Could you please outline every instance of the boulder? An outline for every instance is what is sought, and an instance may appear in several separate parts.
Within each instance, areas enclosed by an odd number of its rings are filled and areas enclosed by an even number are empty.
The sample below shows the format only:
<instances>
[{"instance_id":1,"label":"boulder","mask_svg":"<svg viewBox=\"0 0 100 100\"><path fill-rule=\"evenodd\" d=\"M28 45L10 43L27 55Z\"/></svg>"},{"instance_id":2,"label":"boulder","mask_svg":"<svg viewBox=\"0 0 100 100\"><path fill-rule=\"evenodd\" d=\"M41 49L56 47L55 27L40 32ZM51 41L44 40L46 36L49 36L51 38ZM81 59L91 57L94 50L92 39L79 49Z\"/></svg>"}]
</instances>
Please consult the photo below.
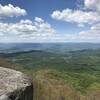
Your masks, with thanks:
<instances>
[{"instance_id":1,"label":"boulder","mask_svg":"<svg viewBox=\"0 0 100 100\"><path fill-rule=\"evenodd\" d=\"M0 67L0 100L33 100L33 87L32 83L28 77L24 74L21 72L17 71L7 68Z\"/></svg>"}]
</instances>

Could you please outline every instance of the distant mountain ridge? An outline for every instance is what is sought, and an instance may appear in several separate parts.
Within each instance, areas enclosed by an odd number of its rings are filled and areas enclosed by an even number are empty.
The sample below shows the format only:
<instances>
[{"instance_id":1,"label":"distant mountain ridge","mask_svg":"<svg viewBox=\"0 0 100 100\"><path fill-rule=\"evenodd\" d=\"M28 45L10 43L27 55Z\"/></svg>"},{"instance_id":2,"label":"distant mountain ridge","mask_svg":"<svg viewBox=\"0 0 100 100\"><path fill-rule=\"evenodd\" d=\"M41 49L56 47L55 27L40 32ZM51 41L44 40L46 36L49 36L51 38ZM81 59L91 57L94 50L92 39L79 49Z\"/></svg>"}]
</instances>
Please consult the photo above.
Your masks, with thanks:
<instances>
[{"instance_id":1,"label":"distant mountain ridge","mask_svg":"<svg viewBox=\"0 0 100 100\"><path fill-rule=\"evenodd\" d=\"M74 51L78 50L91 49L100 49L100 44L98 43L99 44L93 43L10 43L4 44L6 43L0 43L0 53L9 53L21 51L26 51L35 50L39 50L48 51L53 52L51 51L55 52L59 52Z\"/></svg>"}]
</instances>

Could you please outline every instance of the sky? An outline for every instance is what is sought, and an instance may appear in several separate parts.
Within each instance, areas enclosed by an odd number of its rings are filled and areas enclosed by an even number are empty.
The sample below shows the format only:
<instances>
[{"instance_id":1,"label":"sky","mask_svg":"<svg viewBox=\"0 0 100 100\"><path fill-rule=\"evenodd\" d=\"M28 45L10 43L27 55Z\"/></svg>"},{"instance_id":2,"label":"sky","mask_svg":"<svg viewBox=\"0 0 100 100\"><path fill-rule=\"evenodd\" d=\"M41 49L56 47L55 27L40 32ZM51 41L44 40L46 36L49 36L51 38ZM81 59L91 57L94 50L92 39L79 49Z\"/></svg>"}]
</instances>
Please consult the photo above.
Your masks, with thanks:
<instances>
[{"instance_id":1,"label":"sky","mask_svg":"<svg viewBox=\"0 0 100 100\"><path fill-rule=\"evenodd\" d=\"M100 0L0 0L0 42L7 43L12 43L19 42L17 43L24 42L46 43L70 42L85 42L96 43L100 43Z\"/></svg>"}]
</instances>

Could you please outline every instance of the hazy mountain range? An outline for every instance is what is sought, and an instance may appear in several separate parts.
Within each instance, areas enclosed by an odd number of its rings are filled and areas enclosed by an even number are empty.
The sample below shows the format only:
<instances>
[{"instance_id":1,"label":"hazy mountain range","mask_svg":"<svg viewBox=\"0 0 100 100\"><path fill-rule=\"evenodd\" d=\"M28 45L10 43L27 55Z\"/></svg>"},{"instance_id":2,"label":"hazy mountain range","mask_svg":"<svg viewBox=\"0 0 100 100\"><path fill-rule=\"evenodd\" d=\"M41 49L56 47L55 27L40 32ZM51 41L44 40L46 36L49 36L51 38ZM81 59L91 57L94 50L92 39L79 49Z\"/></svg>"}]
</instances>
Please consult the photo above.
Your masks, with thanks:
<instances>
[{"instance_id":1,"label":"hazy mountain range","mask_svg":"<svg viewBox=\"0 0 100 100\"><path fill-rule=\"evenodd\" d=\"M55 52L53 51L58 52L60 52L73 51L87 49L99 49L100 48L100 44L98 43L99 44L93 43L95 44L91 43L7 43L9 44L0 43L0 53L9 53L23 51L38 50L48 51L53 52L51 51Z\"/></svg>"}]
</instances>

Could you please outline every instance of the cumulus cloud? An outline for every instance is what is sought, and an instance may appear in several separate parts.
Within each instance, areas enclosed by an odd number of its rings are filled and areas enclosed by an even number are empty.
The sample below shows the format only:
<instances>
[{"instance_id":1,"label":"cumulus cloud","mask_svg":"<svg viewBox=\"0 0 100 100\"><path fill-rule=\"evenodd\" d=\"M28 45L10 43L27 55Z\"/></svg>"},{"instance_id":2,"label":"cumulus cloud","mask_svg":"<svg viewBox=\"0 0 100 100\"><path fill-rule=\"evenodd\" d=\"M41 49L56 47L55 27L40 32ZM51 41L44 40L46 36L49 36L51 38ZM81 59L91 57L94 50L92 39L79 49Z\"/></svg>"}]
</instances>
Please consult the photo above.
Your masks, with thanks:
<instances>
[{"instance_id":1,"label":"cumulus cloud","mask_svg":"<svg viewBox=\"0 0 100 100\"><path fill-rule=\"evenodd\" d=\"M32 21L28 19L24 20L20 20L19 22L13 23L6 23L0 22L0 42L5 42L3 41L10 42L100 42L100 12L99 14L100 9L99 6L100 2L99 2L100 0L84 0L84 4L85 8L87 8L84 10L81 9L77 10L73 10L68 8L61 11L57 10L52 13L51 17L54 19L63 21L71 23L76 23L77 25L82 27L86 25L86 24L90 25L90 29L88 31L84 31L74 34L76 33L70 34L66 33L66 34L57 33L55 29L53 29L51 25L47 22L45 21L41 18L37 17ZM23 16L27 14L27 13L25 10L18 7L14 7L14 6L10 4L5 6L0 5L0 19L4 18L5 17ZM86 10L86 9L89 9L91 10Z\"/></svg>"},{"instance_id":2,"label":"cumulus cloud","mask_svg":"<svg viewBox=\"0 0 100 100\"><path fill-rule=\"evenodd\" d=\"M12 41L12 39L16 38L16 40L18 39L22 39L24 42L24 38L25 39L31 40L30 39L34 41L34 39L38 39L44 37L42 38L47 38L47 37L55 34L56 33L54 29L52 28L50 24L44 21L43 19L36 17L34 21L28 20L29 19L25 20L21 20L20 22L14 23L4 23L0 22L0 39L4 38L8 40L9 38L10 40L8 41ZM37 20L38 19L40 20Z\"/></svg>"},{"instance_id":3,"label":"cumulus cloud","mask_svg":"<svg viewBox=\"0 0 100 100\"><path fill-rule=\"evenodd\" d=\"M85 28L85 25L89 25L90 27L91 28L87 31L82 31L78 33L69 34L67 33L63 35L56 35L55 37L57 41L68 42L100 42L100 0L84 0L84 4L83 8L79 8L79 10L73 10L68 8L61 11L59 10L53 11L53 13L51 15L52 18L59 21L63 21L69 23L67 22L72 23L76 23L79 27L83 27L84 26Z\"/></svg>"},{"instance_id":4,"label":"cumulus cloud","mask_svg":"<svg viewBox=\"0 0 100 100\"><path fill-rule=\"evenodd\" d=\"M37 17L35 17L35 21L41 23L43 23L45 21L41 18Z\"/></svg>"},{"instance_id":5,"label":"cumulus cloud","mask_svg":"<svg viewBox=\"0 0 100 100\"><path fill-rule=\"evenodd\" d=\"M96 11L100 12L100 0L85 0L84 3L85 7L92 10L96 10Z\"/></svg>"},{"instance_id":6,"label":"cumulus cloud","mask_svg":"<svg viewBox=\"0 0 100 100\"><path fill-rule=\"evenodd\" d=\"M86 24L91 25L95 24L99 22L100 22L100 0L84 0L84 5L81 9L80 7L79 10L73 10L68 8L61 11L57 10L53 11L53 13L51 15L52 18L56 20L59 20L72 23L76 23L77 25L82 27L86 25Z\"/></svg>"},{"instance_id":7,"label":"cumulus cloud","mask_svg":"<svg viewBox=\"0 0 100 100\"><path fill-rule=\"evenodd\" d=\"M89 31L84 31L86 32L82 31L84 32L80 32L80 35L85 36L87 39L87 37L96 39L99 38L100 40L100 23L99 23L97 24L96 24L91 27Z\"/></svg>"},{"instance_id":8,"label":"cumulus cloud","mask_svg":"<svg viewBox=\"0 0 100 100\"><path fill-rule=\"evenodd\" d=\"M52 39L50 39L51 41L58 42L87 42L100 43L100 23L99 23L97 24L96 24L92 26L91 27L88 31L83 31L78 33L70 34L67 33L62 35L60 34L56 34L55 37L54 35Z\"/></svg>"},{"instance_id":9,"label":"cumulus cloud","mask_svg":"<svg viewBox=\"0 0 100 100\"><path fill-rule=\"evenodd\" d=\"M20 22L14 23L0 23L0 42L4 41L7 42L100 42L100 23L98 23L92 26L91 27L88 31L83 31L79 33L69 34L68 33L64 34L60 34L56 33L56 31L52 28L50 24L44 21L43 19L36 17L33 21L26 19L28 20L21 20ZM40 20L35 20L38 19Z\"/></svg>"},{"instance_id":10,"label":"cumulus cloud","mask_svg":"<svg viewBox=\"0 0 100 100\"><path fill-rule=\"evenodd\" d=\"M74 10L74 11L70 9L64 9L63 11L59 11L59 10L53 12L51 16L53 19L60 20L67 22L76 23L80 26L84 25L85 24L93 24L99 21L100 21L100 15L96 12L91 12L93 11L87 12L79 10Z\"/></svg>"},{"instance_id":11,"label":"cumulus cloud","mask_svg":"<svg viewBox=\"0 0 100 100\"><path fill-rule=\"evenodd\" d=\"M21 8L16 6L15 8L12 4L9 4L4 6L0 4L0 19L7 17L12 17L23 16L27 14L26 10L25 9L21 9Z\"/></svg>"}]
</instances>

